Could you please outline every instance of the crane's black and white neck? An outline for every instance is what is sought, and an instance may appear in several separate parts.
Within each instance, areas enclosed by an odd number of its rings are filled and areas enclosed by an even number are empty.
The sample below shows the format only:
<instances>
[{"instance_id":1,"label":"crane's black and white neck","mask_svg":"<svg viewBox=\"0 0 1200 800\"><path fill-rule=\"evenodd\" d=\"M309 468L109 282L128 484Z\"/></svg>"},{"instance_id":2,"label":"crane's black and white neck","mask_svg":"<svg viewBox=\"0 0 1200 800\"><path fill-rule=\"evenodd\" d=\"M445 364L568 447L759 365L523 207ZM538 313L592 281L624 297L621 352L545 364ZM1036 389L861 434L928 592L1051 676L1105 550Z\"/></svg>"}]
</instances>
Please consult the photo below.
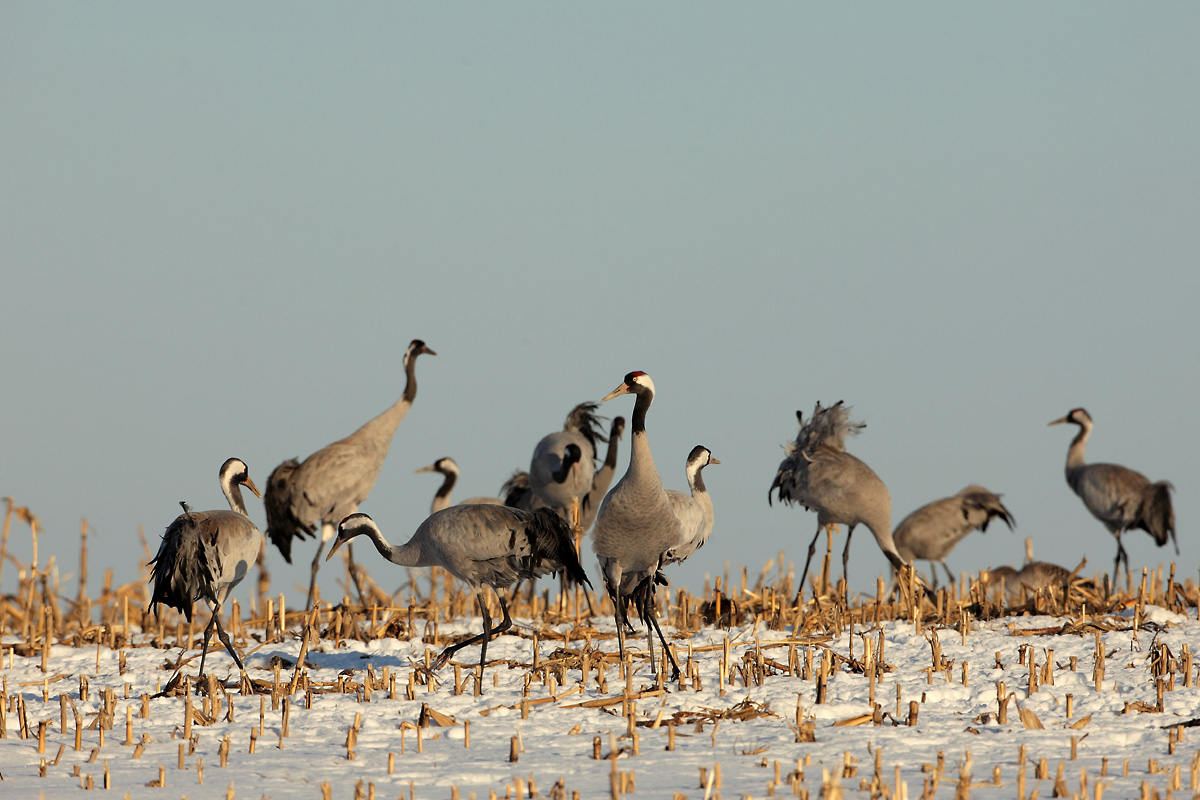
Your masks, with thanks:
<instances>
[{"instance_id":1,"label":"crane's black and white neck","mask_svg":"<svg viewBox=\"0 0 1200 800\"><path fill-rule=\"evenodd\" d=\"M219 472L219 479L222 490L232 510L248 517L247 509L240 488L243 484L257 497L261 497L261 493L250 478L247 465L240 458L229 458L222 465Z\"/></svg>"},{"instance_id":2,"label":"crane's black and white neck","mask_svg":"<svg viewBox=\"0 0 1200 800\"><path fill-rule=\"evenodd\" d=\"M431 514L451 506L450 497L460 474L457 463L451 457L444 457L439 459L432 464L415 470L414 474L429 472L437 472L443 476L443 481L436 492L431 505Z\"/></svg>"},{"instance_id":3,"label":"crane's black and white neck","mask_svg":"<svg viewBox=\"0 0 1200 800\"><path fill-rule=\"evenodd\" d=\"M655 392L655 386L649 375L641 371L632 371L625 376L623 383L603 398L602 403L624 394L632 394L636 396L635 404L631 420L631 431L635 436L639 434L646 435L646 414L653 400Z\"/></svg>"},{"instance_id":4,"label":"crane's black and white neck","mask_svg":"<svg viewBox=\"0 0 1200 800\"><path fill-rule=\"evenodd\" d=\"M565 446L561 464L557 470L550 475L556 483L564 483L567 479L575 465L580 463L582 456L582 449L574 443L570 443Z\"/></svg>"},{"instance_id":5,"label":"crane's black and white neck","mask_svg":"<svg viewBox=\"0 0 1200 800\"><path fill-rule=\"evenodd\" d=\"M1079 430L1071 442L1068 451L1066 467L1068 474L1074 469L1081 467L1086 463L1085 454L1086 443L1094 427L1093 421L1087 411L1081 407L1073 408L1066 416L1048 423L1049 426L1066 423L1070 423L1079 426Z\"/></svg>"}]
</instances>

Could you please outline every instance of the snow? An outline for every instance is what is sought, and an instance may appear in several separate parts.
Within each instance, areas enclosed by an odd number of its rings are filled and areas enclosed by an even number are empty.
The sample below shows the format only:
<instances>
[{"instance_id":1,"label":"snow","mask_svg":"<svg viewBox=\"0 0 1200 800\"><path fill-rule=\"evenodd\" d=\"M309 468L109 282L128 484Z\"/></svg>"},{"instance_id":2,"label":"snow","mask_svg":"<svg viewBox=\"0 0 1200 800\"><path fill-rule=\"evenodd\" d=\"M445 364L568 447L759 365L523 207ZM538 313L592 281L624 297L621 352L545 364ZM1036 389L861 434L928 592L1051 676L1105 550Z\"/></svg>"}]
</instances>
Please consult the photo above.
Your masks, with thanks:
<instances>
[{"instance_id":1,"label":"snow","mask_svg":"<svg viewBox=\"0 0 1200 800\"><path fill-rule=\"evenodd\" d=\"M1085 770L1089 798L1102 783L1104 797L1140 797L1144 780L1160 794L1193 795L1200 734L1185 728L1172 756L1168 727L1200 718L1200 689L1181 672L1185 646L1200 641L1200 622L1148 605L1142 613L1093 619L1107 656L1101 691L1092 677L1096 632L1046 633L1078 620L1022 616L972 622L969 634L899 622L882 623L885 670L874 686L883 724L836 724L871 714L869 678L834 658L824 704L816 704L817 682L785 673L792 645L801 669L811 646L815 673L827 652L851 658L851 635L805 638L752 625L728 629L708 628L673 640L683 666L690 650L702 684L670 683L660 692L646 660L637 657L630 687L638 723L636 753L622 709L625 685L614 658L605 671L607 693L600 692L594 665L584 686L576 662L552 696L542 668L565 646L576 652L590 643L569 625L547 625L519 618L513 632L491 642L482 696L474 696L469 678L456 696L453 666L441 669L435 690L417 683L412 701L404 696L415 664L425 663L426 647L421 640L322 640L309 647L311 709L302 690L288 698L289 735L282 739L283 701L273 710L271 696L240 696L231 659L221 650L209 652L209 670L229 679L233 718L193 724L194 749L184 739L184 699L170 696L149 700L149 718L141 719L142 698L165 683L180 651L143 646L124 649L126 671L119 671L120 654L103 647L53 646L44 675L39 652L27 656L14 635L2 640L6 736L0 754L4 797L60 797L78 790L89 776L100 789L106 771L118 796L318 798L326 781L333 797L353 797L359 780L363 796L433 798L507 796L551 796L556 783L583 798L610 797L621 773L632 773L634 796L703 798L702 776L720 769L721 785L707 788L709 797L767 797L778 774L777 796L794 796L788 775L802 769L801 788L820 797L824 774L842 774L849 756L854 775L840 778L845 797L869 797L878 752L881 781L897 797L896 774L914 799L937 773L937 796L951 797L969 756L972 798L1017 797L1021 749L1025 756L1024 794L1050 797L1060 762L1067 789L1078 794ZM270 683L276 655L291 665L299 651L298 629L246 656L252 678ZM739 673L721 687L720 666L726 641L731 667L760 655L784 667L746 685ZM1159 710L1152 662L1164 644L1177 661ZM1053 650L1053 679L1029 693L1029 665L1021 662L1022 647L1039 669ZM103 688L112 687L117 697L111 730L86 728L103 707ZM72 699L85 724L78 752L70 708L65 732L60 729L60 693ZM852 658L862 661L866 642L878 645L879 629L854 630ZM416 727L423 705L454 720L448 727ZM590 647L612 652L611 621L601 620ZM816 741L797 742L795 724L798 699ZM999 681L1013 697L1004 724L997 721ZM133 742L149 737L141 753L124 743L126 709L131 707ZM472 633L479 617L442 626L442 632ZM459 652L463 676L472 674L477 647ZM930 673L934 633L947 669ZM379 683L363 703L367 665ZM31 734L20 739L20 705L23 701ZM44 754L36 748L39 721L47 721ZM350 759L346 744L356 717L361 719ZM397 699L389 699L383 671L395 679ZM347 692L319 691L343 676ZM917 725L907 726L910 700L918 703ZM261 703L264 725L250 754L251 732L258 729ZM666 750L670 721L675 720L675 750ZM1021 713L1036 715L1041 728L1026 728ZM227 767L220 767L222 740L230 741ZM538 669L533 669L533 630L538 630ZM519 761L508 761L514 737L518 737ZM601 757L618 751L616 759L592 758L597 737ZM166 788L150 788L162 767ZM80 675L90 684L86 699L80 698ZM193 707L203 709L206 698L193 692ZM247 638L238 645L245 654L257 645ZM1049 777L1034 777L1042 758ZM284 666L279 679L286 685L292 672Z\"/></svg>"}]
</instances>

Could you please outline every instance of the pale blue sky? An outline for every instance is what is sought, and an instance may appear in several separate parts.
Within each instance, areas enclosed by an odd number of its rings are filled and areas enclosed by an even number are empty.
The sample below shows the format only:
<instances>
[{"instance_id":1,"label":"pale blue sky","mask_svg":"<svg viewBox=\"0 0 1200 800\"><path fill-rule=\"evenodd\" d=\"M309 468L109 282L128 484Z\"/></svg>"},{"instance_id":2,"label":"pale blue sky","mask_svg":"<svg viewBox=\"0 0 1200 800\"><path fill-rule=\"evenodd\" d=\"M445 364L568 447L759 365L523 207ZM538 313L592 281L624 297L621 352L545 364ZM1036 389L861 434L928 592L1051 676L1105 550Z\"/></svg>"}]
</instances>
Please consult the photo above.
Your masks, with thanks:
<instances>
[{"instance_id":1,"label":"pale blue sky","mask_svg":"<svg viewBox=\"0 0 1200 800\"><path fill-rule=\"evenodd\" d=\"M1067 487L1061 471L1072 430L1044 425L1080 404L1097 420L1088 455L1174 481L1184 574L1196 576L1200 543L1192 534L1200 477L1195 465L1200 222L1200 6L1191 3L811 4L199 4L7 2L0 6L0 298L0 493L34 509L46 526L39 553L76 572L80 517L93 525L92 582L112 565L120 582L136 577L139 524L153 545L184 499L197 509L223 506L215 475L225 457L243 457L260 487L275 464L343 437L400 395L404 346L419 337L440 353L417 363L420 391L365 510L398 542L425 517L438 479L411 471L448 454L464 469L457 496L492 494L576 402L603 397L633 368L652 374L659 392L647 422L656 462L668 486L683 489L686 452L702 442L724 463L706 473L718 516L711 543L670 577L697 590L727 563L756 572L781 549L800 564L817 518L799 508L767 508L766 494L799 409L844 399L869 426L850 446L891 487L895 523L915 507L977 481L1003 494L1020 527L969 537L948 560L955 572L1022 560L1025 535L1042 558L1108 570L1116 545ZM867 531L856 532L851 585L866 589L887 566ZM314 544L304 543L293 571L271 550L275 592L304 582ZM1136 531L1127 544L1136 567L1173 556ZM361 547L372 573L386 586L404 575ZM9 548L28 560L28 529L16 527ZM329 565L324 596L337 599L341 571ZM628 416L633 402L622 397L602 410ZM14 588L10 563L0 592Z\"/></svg>"}]
</instances>

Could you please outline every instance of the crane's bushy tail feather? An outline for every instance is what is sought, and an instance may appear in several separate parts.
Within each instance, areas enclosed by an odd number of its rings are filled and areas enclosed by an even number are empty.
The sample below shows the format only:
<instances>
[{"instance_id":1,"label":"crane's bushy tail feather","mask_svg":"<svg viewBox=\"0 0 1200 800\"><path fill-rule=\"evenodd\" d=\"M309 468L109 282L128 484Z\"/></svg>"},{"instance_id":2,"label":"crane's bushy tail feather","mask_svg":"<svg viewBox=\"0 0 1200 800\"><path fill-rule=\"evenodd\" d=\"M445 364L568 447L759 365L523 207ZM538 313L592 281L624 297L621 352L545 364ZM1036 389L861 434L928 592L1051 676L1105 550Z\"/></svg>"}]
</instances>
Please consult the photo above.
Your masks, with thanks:
<instances>
[{"instance_id":1,"label":"crane's bushy tail feather","mask_svg":"<svg viewBox=\"0 0 1200 800\"><path fill-rule=\"evenodd\" d=\"M596 443L608 441L602 421L608 418L595 414L600 404L593 402L585 402L576 405L568 415L564 424L564 430L573 430L578 432L588 439L592 446L593 457L597 451Z\"/></svg>"},{"instance_id":2,"label":"crane's bushy tail feather","mask_svg":"<svg viewBox=\"0 0 1200 800\"><path fill-rule=\"evenodd\" d=\"M292 514L290 504L292 475L300 466L298 459L289 459L276 467L268 477L264 499L267 522L266 534L282 555L287 563L291 564L291 549L293 540L315 537L316 533L315 527L305 525Z\"/></svg>"},{"instance_id":3,"label":"crane's bushy tail feather","mask_svg":"<svg viewBox=\"0 0 1200 800\"><path fill-rule=\"evenodd\" d=\"M530 564L532 574L527 577L536 577L547 572L564 570L571 581L591 588L591 584L576 554L571 528L553 508L542 508L532 512L532 518L525 529L531 547Z\"/></svg>"},{"instance_id":4,"label":"crane's bushy tail feather","mask_svg":"<svg viewBox=\"0 0 1200 800\"><path fill-rule=\"evenodd\" d=\"M1138 524L1151 535L1159 547L1165 545L1169 538L1175 545L1178 554L1178 545L1175 536L1175 521L1171 498L1172 484L1166 481L1160 481L1147 485L1144 490L1141 517Z\"/></svg>"},{"instance_id":5,"label":"crane's bushy tail feather","mask_svg":"<svg viewBox=\"0 0 1200 800\"><path fill-rule=\"evenodd\" d=\"M851 408L840 401L829 407L823 407L818 400L808 421L804 423L802 413L797 411L797 418L801 423L801 427L794 441L784 444L785 456L779 467L774 481L768 494L769 504L771 499L771 493L777 490L780 502L797 503L797 484L802 482L808 465L813 459L813 454L819 447L827 447L845 453L845 440L848 435L856 435L866 427L865 423L852 421L850 417Z\"/></svg>"},{"instance_id":6,"label":"crane's bushy tail feather","mask_svg":"<svg viewBox=\"0 0 1200 800\"><path fill-rule=\"evenodd\" d=\"M793 449L804 452L808 452L820 446L826 446L841 451L845 451L845 440L848 435L857 435L867 424L852 421L850 417L851 408L840 401L829 407L823 407L818 400L808 421L802 425L795 441L788 447L789 453Z\"/></svg>"},{"instance_id":7,"label":"crane's bushy tail feather","mask_svg":"<svg viewBox=\"0 0 1200 800\"><path fill-rule=\"evenodd\" d=\"M192 621L192 604L202 594L202 587L211 585L213 578L202 554L202 545L199 526L185 504L184 511L164 532L159 550L154 559L150 561L153 590L149 608L158 614L158 605L162 603L183 613L188 621Z\"/></svg>"}]
</instances>

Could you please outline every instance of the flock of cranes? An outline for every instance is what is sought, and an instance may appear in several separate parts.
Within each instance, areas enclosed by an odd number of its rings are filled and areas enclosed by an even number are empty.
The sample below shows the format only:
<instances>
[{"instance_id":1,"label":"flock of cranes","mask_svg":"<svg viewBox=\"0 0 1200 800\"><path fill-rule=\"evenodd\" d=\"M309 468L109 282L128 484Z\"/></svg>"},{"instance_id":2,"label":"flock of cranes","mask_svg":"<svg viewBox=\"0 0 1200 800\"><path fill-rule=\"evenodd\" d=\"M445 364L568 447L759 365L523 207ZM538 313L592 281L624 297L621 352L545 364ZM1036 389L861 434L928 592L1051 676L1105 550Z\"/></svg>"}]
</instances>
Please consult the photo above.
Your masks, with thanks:
<instances>
[{"instance_id":1,"label":"flock of cranes","mask_svg":"<svg viewBox=\"0 0 1200 800\"><path fill-rule=\"evenodd\" d=\"M218 619L225 600L259 557L264 537L248 516L239 486L263 497L267 515L267 537L290 563L293 540L319 536L307 603L311 606L320 556L327 542L334 541L326 560L356 537L367 535L383 558L405 567L438 566L469 586L477 597L484 625L481 634L446 648L432 666L440 668L461 648L480 644L480 665L485 664L488 640L512 626L505 593L518 582L558 572L568 582L592 586L579 558L580 538L592 527L592 548L614 610L619 652L623 658L631 608L643 622L653 663L655 634L675 676L679 670L656 618L655 590L667 582L662 569L685 560L706 542L714 528L713 503L702 476L704 468L721 462L703 445L695 445L685 461L688 492L666 490L651 451L646 422L656 385L645 372L632 371L600 403L633 394L628 469L611 489L626 419L617 416L606 434L595 402L580 403L569 413L562 430L543 437L534 448L528 472L517 472L502 489L503 498L474 497L452 506L450 497L460 471L453 459L443 458L417 471L443 474L428 517L404 545L390 545L373 519L358 511L376 482L395 432L416 399L416 357L437 354L420 340L413 340L402 357L407 384L401 399L347 437L322 448L302 461L287 459L269 475L265 496L259 494L243 461L231 457L221 467L218 479L231 509L192 513L188 505L166 530L152 566L152 609L164 604L191 617L193 602L204 599L212 611L201 656L201 673L213 629L240 669L243 664ZM840 402L826 408L818 402L807 421L796 411L800 429L777 470L767 496L817 512L817 531L810 543L800 583L802 592L820 531L847 525L842 574L848 569L850 539L857 525L865 525L897 574L918 560L928 560L936 587L936 561L954 581L943 559L962 538L998 518L1013 529L1015 520L998 495L976 484L915 510L892 529L890 492L873 470L846 450L846 439L866 426L851 419L849 407ZM1115 464L1086 464L1083 450L1094 423L1084 409L1078 408L1049 424L1072 423L1081 428L1068 450L1066 481L1118 541L1113 581L1126 555L1120 536L1129 529L1146 529L1160 546L1176 537L1170 485ZM1019 571L1004 566L991 572L1009 587L1035 588L1070 574L1061 568L1035 561ZM484 587L496 593L504 619L493 628ZM600 442L608 443L604 461L597 467Z\"/></svg>"}]
</instances>

